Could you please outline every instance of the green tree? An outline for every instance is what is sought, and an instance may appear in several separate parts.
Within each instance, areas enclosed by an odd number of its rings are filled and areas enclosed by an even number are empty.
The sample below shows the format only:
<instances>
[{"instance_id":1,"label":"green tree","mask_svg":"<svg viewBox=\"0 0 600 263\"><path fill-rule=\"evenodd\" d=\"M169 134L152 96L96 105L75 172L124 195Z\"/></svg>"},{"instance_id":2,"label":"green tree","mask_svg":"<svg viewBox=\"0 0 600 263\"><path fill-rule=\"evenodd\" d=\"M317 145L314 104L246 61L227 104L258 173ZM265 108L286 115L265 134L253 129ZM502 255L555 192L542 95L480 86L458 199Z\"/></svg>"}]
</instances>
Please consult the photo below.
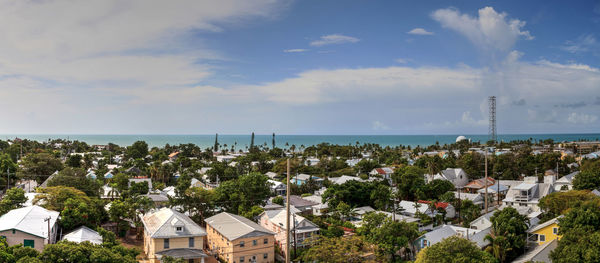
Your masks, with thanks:
<instances>
[{"instance_id":1,"label":"green tree","mask_svg":"<svg viewBox=\"0 0 600 263\"><path fill-rule=\"evenodd\" d=\"M446 180L435 179L429 183L424 185L424 186L417 190L417 195L419 199L424 200L439 200L442 195L454 189L454 185L450 182Z\"/></svg>"},{"instance_id":2,"label":"green tree","mask_svg":"<svg viewBox=\"0 0 600 263\"><path fill-rule=\"evenodd\" d=\"M420 251L416 259L415 263L479 263L483 262L488 263L493 263L497 260L489 254L479 249L475 244L468 240L457 236L453 236L446 239Z\"/></svg>"},{"instance_id":3,"label":"green tree","mask_svg":"<svg viewBox=\"0 0 600 263\"><path fill-rule=\"evenodd\" d=\"M70 155L68 159L66 160L65 164L70 167L76 168L80 168L82 164L82 156L78 154L72 154L74 155Z\"/></svg>"},{"instance_id":4,"label":"green tree","mask_svg":"<svg viewBox=\"0 0 600 263\"><path fill-rule=\"evenodd\" d=\"M589 190L598 189L600 186L600 165L589 165L587 166L583 166L581 172L574 177L573 184L573 188L580 190ZM597 162L600 163L600 161Z\"/></svg>"},{"instance_id":5,"label":"green tree","mask_svg":"<svg viewBox=\"0 0 600 263\"><path fill-rule=\"evenodd\" d=\"M101 185L100 181L95 180L87 177L85 172L86 171L80 168L75 168L67 167L61 171L48 182L48 186L63 186L72 187L82 191L87 195L91 197L99 197L100 193Z\"/></svg>"},{"instance_id":6,"label":"green tree","mask_svg":"<svg viewBox=\"0 0 600 263\"><path fill-rule=\"evenodd\" d=\"M600 219L600 200L594 199L576 206L571 209L561 218L559 218L559 233L562 237L556 248L552 251L550 256L553 262L563 263L564 262L600 262Z\"/></svg>"},{"instance_id":7,"label":"green tree","mask_svg":"<svg viewBox=\"0 0 600 263\"><path fill-rule=\"evenodd\" d=\"M11 210L23 207L23 205L27 200L27 198L23 189L14 187L8 190L5 196L0 201L0 216L10 211Z\"/></svg>"},{"instance_id":8,"label":"green tree","mask_svg":"<svg viewBox=\"0 0 600 263\"><path fill-rule=\"evenodd\" d=\"M59 243L47 245L39 257L43 262L52 263L87 263L98 262L107 263L112 262L133 263L137 262L134 257L140 252L134 250L123 248L122 246L110 248L104 247L101 245L95 245L88 242L78 243L63 241L57 242Z\"/></svg>"},{"instance_id":9,"label":"green tree","mask_svg":"<svg viewBox=\"0 0 600 263\"><path fill-rule=\"evenodd\" d=\"M565 213L570 209L578 206L582 203L594 199L598 199L595 195L590 192L586 190L571 190L573 191L561 192L555 192L548 195L539 200L539 206L544 212L544 219L551 219Z\"/></svg>"},{"instance_id":10,"label":"green tree","mask_svg":"<svg viewBox=\"0 0 600 263\"><path fill-rule=\"evenodd\" d=\"M43 204L42 206L47 209L61 212L64 209L66 201L69 199L77 200L86 203L91 203L90 197L83 192L77 189L72 187L60 186L52 186L54 187L38 188L38 195L34 198L33 203L36 204Z\"/></svg>"},{"instance_id":11,"label":"green tree","mask_svg":"<svg viewBox=\"0 0 600 263\"><path fill-rule=\"evenodd\" d=\"M99 199L90 199L90 203L86 203L81 199L75 199L71 198L66 200L64 207L60 215L60 224L67 232L83 225L93 228L99 225L106 217L102 203Z\"/></svg>"},{"instance_id":12,"label":"green tree","mask_svg":"<svg viewBox=\"0 0 600 263\"><path fill-rule=\"evenodd\" d=\"M520 215L517 210L511 207L507 207L500 211L496 211L490 219L492 226L492 231L484 238L492 244L485 249L489 252L497 259L501 262L509 262L511 261L524 252L526 242L527 232L529 221L526 216Z\"/></svg>"},{"instance_id":13,"label":"green tree","mask_svg":"<svg viewBox=\"0 0 600 263\"><path fill-rule=\"evenodd\" d=\"M363 240L360 236L356 236L338 237L321 237L312 241L313 245L302 255L302 260L308 262L337 262L341 263L350 262L376 262L374 261L365 260L364 255L368 253L373 249L371 245Z\"/></svg>"},{"instance_id":14,"label":"green tree","mask_svg":"<svg viewBox=\"0 0 600 263\"><path fill-rule=\"evenodd\" d=\"M425 185L424 178L425 170L421 168L414 166L406 166L395 170L392 176L392 180L397 187L398 193L398 198L405 200L415 200L417 196L417 192Z\"/></svg>"},{"instance_id":15,"label":"green tree","mask_svg":"<svg viewBox=\"0 0 600 263\"><path fill-rule=\"evenodd\" d=\"M273 198L272 201L275 204L283 205L284 203L284 198L281 196L277 196Z\"/></svg>"},{"instance_id":16,"label":"green tree","mask_svg":"<svg viewBox=\"0 0 600 263\"><path fill-rule=\"evenodd\" d=\"M8 154L4 153L0 153L0 188L1 188L7 185L6 178L7 180L8 176L7 172L10 173L11 179L13 182L16 178L16 174L18 166L17 165Z\"/></svg>"},{"instance_id":17,"label":"green tree","mask_svg":"<svg viewBox=\"0 0 600 263\"><path fill-rule=\"evenodd\" d=\"M48 153L33 153L26 156L23 159L21 163L22 167L19 171L19 177L25 178L34 179L41 183L48 177L56 171L59 171L63 169L63 164L59 159Z\"/></svg>"},{"instance_id":18,"label":"green tree","mask_svg":"<svg viewBox=\"0 0 600 263\"><path fill-rule=\"evenodd\" d=\"M254 205L263 205L266 203L266 199L272 194L267 182L268 177L259 173L251 173L248 175L243 175L236 179L223 182L220 186L215 189L215 198L217 203L220 203L222 208L226 211L237 214L242 214L251 210Z\"/></svg>"},{"instance_id":19,"label":"green tree","mask_svg":"<svg viewBox=\"0 0 600 263\"><path fill-rule=\"evenodd\" d=\"M148 155L148 146L146 142L142 141L135 141L131 146L127 147L127 149L124 155L128 158L138 159L143 158Z\"/></svg>"}]
</instances>

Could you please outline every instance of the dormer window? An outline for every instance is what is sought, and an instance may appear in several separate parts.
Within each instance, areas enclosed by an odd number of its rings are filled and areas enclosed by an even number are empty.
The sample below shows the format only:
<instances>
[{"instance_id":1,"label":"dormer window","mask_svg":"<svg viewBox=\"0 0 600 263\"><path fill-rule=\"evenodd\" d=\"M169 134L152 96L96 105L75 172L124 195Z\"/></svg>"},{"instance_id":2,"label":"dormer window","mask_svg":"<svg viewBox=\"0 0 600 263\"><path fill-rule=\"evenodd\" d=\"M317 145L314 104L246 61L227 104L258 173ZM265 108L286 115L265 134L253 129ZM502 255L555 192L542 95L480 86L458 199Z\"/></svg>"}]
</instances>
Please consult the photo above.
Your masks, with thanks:
<instances>
[{"instance_id":1,"label":"dormer window","mask_svg":"<svg viewBox=\"0 0 600 263\"><path fill-rule=\"evenodd\" d=\"M183 227L179 226L176 227L176 232L182 232L183 231Z\"/></svg>"}]
</instances>

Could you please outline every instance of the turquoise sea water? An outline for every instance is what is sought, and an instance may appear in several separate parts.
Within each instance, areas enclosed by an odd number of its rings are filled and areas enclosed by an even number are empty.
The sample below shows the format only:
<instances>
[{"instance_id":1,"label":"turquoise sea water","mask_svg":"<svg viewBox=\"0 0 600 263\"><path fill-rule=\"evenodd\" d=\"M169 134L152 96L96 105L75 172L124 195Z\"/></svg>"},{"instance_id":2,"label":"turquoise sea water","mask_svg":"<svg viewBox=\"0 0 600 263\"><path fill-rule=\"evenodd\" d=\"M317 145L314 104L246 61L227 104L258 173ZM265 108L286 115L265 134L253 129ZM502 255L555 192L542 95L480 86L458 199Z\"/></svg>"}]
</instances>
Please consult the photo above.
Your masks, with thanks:
<instances>
[{"instance_id":1,"label":"turquoise sea water","mask_svg":"<svg viewBox=\"0 0 600 263\"><path fill-rule=\"evenodd\" d=\"M454 143L457 135L276 135L276 147L286 148L286 143L290 146L295 144L298 149L301 145L308 146L324 142L334 144L345 145L358 143L374 143L383 146L393 146L404 145L414 147L418 145L426 146L438 143L443 144ZM58 138L83 141L91 145L96 144L106 144L110 142L122 146L127 146L138 140L146 141L151 146L163 146L167 143L173 145L188 143L192 143L204 148L214 146L215 135L77 135L45 134L29 135L7 134L0 135L0 139L12 139L17 138L41 141ZM504 141L533 139L537 140L552 139L556 142L579 140L600 140L600 133L594 134L514 134L498 135L498 139ZM250 145L251 135L219 135L219 141L221 145L227 144L228 148L236 144L236 150L243 149ZM260 145L265 143L271 148L272 135L255 135L255 144ZM488 135L463 135L472 140L484 142L488 140Z\"/></svg>"}]
</instances>

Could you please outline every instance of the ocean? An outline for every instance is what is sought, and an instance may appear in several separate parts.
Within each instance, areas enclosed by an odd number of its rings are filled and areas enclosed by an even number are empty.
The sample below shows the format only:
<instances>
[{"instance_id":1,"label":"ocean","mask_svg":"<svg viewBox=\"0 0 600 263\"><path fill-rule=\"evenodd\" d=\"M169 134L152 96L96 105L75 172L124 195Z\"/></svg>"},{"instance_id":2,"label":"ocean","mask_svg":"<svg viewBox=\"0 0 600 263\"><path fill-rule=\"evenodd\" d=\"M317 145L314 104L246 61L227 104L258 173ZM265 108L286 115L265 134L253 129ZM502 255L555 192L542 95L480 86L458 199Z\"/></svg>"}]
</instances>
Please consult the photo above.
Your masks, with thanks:
<instances>
[{"instance_id":1,"label":"ocean","mask_svg":"<svg viewBox=\"0 0 600 263\"><path fill-rule=\"evenodd\" d=\"M324 142L341 145L372 143L384 146L395 146L402 145L414 147L418 145L423 146L433 145L437 142L444 144L454 143L458 135L275 135L276 146L282 148L293 145L297 147L314 145ZM127 146L138 140L143 140L151 147L161 147L167 144L174 145L190 143L196 144L203 149L214 146L215 135L108 135L44 134L6 134L0 136L3 140L17 138L41 141L58 138L83 141L91 145L112 143L122 146ZM596 141L600 140L600 133L593 134L510 134L498 135L498 140L502 141L523 140L529 139L538 140L552 139L556 142L579 140L585 140ZM233 144L236 150L244 150L250 145L251 135L219 135L219 142L222 148L226 143L229 150ZM255 135L255 145L265 144L271 148L272 135ZM484 142L488 140L488 135L463 135L475 142Z\"/></svg>"}]
</instances>

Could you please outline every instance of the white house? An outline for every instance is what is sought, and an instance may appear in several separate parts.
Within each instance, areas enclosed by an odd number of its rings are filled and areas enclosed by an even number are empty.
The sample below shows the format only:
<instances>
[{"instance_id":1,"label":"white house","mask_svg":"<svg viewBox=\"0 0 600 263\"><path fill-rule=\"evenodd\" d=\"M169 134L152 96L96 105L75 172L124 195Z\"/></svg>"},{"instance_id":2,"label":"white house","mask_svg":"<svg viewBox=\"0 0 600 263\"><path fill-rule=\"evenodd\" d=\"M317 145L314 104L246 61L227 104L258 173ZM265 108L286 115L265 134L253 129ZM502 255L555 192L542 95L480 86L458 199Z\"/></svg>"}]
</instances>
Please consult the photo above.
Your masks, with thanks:
<instances>
[{"instance_id":1,"label":"white house","mask_svg":"<svg viewBox=\"0 0 600 263\"><path fill-rule=\"evenodd\" d=\"M286 191L287 187L284 183L278 181L272 180L269 179L268 182L270 185L271 191L277 195L286 195Z\"/></svg>"},{"instance_id":2,"label":"white house","mask_svg":"<svg viewBox=\"0 0 600 263\"><path fill-rule=\"evenodd\" d=\"M436 179L450 181L456 188L463 187L468 183L468 176L464 171L462 168L448 168L444 170L443 170L439 173L434 175L426 174L426 180L428 183Z\"/></svg>"},{"instance_id":3,"label":"white house","mask_svg":"<svg viewBox=\"0 0 600 263\"><path fill-rule=\"evenodd\" d=\"M259 224L268 230L275 232L275 237L277 244L281 246L282 251L285 253L286 245L286 234L287 230L286 223L286 209L281 209L279 210L268 210L263 212L260 216ZM293 243L295 242L298 248L306 247L308 244L303 241L319 233L320 228L318 226L307 219L301 216L293 214L290 218L291 234L291 240L290 247L293 247Z\"/></svg>"},{"instance_id":4,"label":"white house","mask_svg":"<svg viewBox=\"0 0 600 263\"><path fill-rule=\"evenodd\" d=\"M79 243L87 241L93 244L98 244L96 245L102 244L103 240L102 236L96 231L93 230L85 226L82 226L63 236L62 240L65 240L73 242Z\"/></svg>"},{"instance_id":5,"label":"white house","mask_svg":"<svg viewBox=\"0 0 600 263\"><path fill-rule=\"evenodd\" d=\"M573 181L576 175L579 174L579 170L575 172L571 173L562 177L555 182L554 187L554 191L558 192L559 191L568 191L573 189ZM562 189L565 188L564 190Z\"/></svg>"},{"instance_id":6,"label":"white house","mask_svg":"<svg viewBox=\"0 0 600 263\"><path fill-rule=\"evenodd\" d=\"M539 211L538 203L540 199L554 191L554 182L555 178L552 174L548 176L544 176L544 183L537 183L537 177L525 177L523 182L517 185L511 187L506 194L506 198L502 201L504 205L516 207L519 206L523 207L524 206L531 208L534 211Z\"/></svg>"}]
</instances>

